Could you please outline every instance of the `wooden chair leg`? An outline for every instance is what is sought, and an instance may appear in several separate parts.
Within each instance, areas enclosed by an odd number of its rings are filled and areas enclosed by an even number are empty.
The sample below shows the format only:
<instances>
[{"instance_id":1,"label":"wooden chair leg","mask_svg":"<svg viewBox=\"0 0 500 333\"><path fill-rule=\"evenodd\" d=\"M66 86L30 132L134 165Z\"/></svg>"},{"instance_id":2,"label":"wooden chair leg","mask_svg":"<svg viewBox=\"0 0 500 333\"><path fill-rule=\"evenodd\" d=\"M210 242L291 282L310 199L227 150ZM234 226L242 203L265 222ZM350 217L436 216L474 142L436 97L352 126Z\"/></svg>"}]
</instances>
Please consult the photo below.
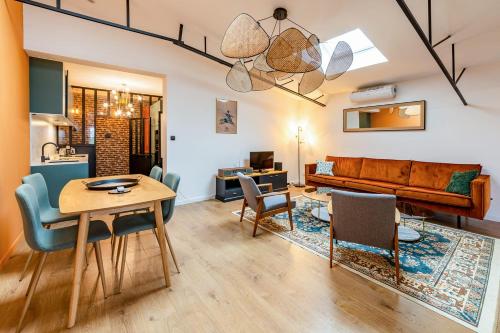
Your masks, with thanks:
<instances>
[{"instance_id":1,"label":"wooden chair leg","mask_svg":"<svg viewBox=\"0 0 500 333\"><path fill-rule=\"evenodd\" d=\"M294 229L293 222L293 218L290 205L289 204L288 210L288 214L290 226L290 230L293 231Z\"/></svg>"},{"instance_id":2,"label":"wooden chair leg","mask_svg":"<svg viewBox=\"0 0 500 333\"><path fill-rule=\"evenodd\" d=\"M398 232L398 227L397 224L395 229L394 244L394 252L395 268L396 278L396 282L399 286L400 280L400 271L399 252Z\"/></svg>"},{"instance_id":3,"label":"wooden chair leg","mask_svg":"<svg viewBox=\"0 0 500 333\"><path fill-rule=\"evenodd\" d=\"M168 235L166 226L165 225L164 231L168 246L172 257L178 273L180 273L180 272L176 258L170 239Z\"/></svg>"},{"instance_id":4,"label":"wooden chair leg","mask_svg":"<svg viewBox=\"0 0 500 333\"><path fill-rule=\"evenodd\" d=\"M123 249L122 259L120 276L119 283L119 287L118 291L121 292L123 281L124 273L126 258L127 247L128 239L128 235L126 235L125 238L124 242Z\"/></svg>"},{"instance_id":5,"label":"wooden chair leg","mask_svg":"<svg viewBox=\"0 0 500 333\"><path fill-rule=\"evenodd\" d=\"M31 250L29 255L25 263L23 270L19 279L19 281L22 281L26 273L30 263L34 254L34 252L35 251Z\"/></svg>"},{"instance_id":6,"label":"wooden chair leg","mask_svg":"<svg viewBox=\"0 0 500 333\"><path fill-rule=\"evenodd\" d=\"M286 196L288 208L288 214L290 226L290 228L293 232L293 220L291 204L290 193L287 193Z\"/></svg>"},{"instance_id":7,"label":"wooden chair leg","mask_svg":"<svg viewBox=\"0 0 500 333\"><path fill-rule=\"evenodd\" d=\"M107 298L108 295L107 290L105 277L105 273L103 265L102 254L101 248L99 242L95 242L97 243L94 243L96 262L97 261L100 278L102 283L104 298Z\"/></svg>"},{"instance_id":8,"label":"wooden chair leg","mask_svg":"<svg viewBox=\"0 0 500 333\"><path fill-rule=\"evenodd\" d=\"M240 222L244 221L243 220L244 215L246 206L247 204L246 198L244 198L240 217Z\"/></svg>"},{"instance_id":9,"label":"wooden chair leg","mask_svg":"<svg viewBox=\"0 0 500 333\"><path fill-rule=\"evenodd\" d=\"M334 236L333 221L333 217L334 216L330 215L330 243L329 260L330 268L334 267L333 266L333 240Z\"/></svg>"},{"instance_id":10,"label":"wooden chair leg","mask_svg":"<svg viewBox=\"0 0 500 333\"><path fill-rule=\"evenodd\" d=\"M255 220L253 232L253 237L255 237L259 221L261 218L262 211L263 207L263 200L259 200L257 207L256 215Z\"/></svg>"},{"instance_id":11,"label":"wooden chair leg","mask_svg":"<svg viewBox=\"0 0 500 333\"><path fill-rule=\"evenodd\" d=\"M45 262L48 255L48 252L44 252L33 274L33 278L34 278L32 286L29 288L27 298L20 317L16 330L16 332L20 332L22 325L24 319L30 304L38 283Z\"/></svg>"},{"instance_id":12,"label":"wooden chair leg","mask_svg":"<svg viewBox=\"0 0 500 333\"><path fill-rule=\"evenodd\" d=\"M33 272L31 277L29 285L25 295L27 297L29 293L29 292L33 285L35 280L35 274L36 276L35 272ZM41 258L43 254L44 253L40 253L40 260ZM38 267L38 263L36 267Z\"/></svg>"},{"instance_id":13,"label":"wooden chair leg","mask_svg":"<svg viewBox=\"0 0 500 333\"><path fill-rule=\"evenodd\" d=\"M256 215L253 231L253 237L257 236L256 235L256 233L258 225L260 218L260 213L257 213Z\"/></svg>"},{"instance_id":14,"label":"wooden chair leg","mask_svg":"<svg viewBox=\"0 0 500 333\"><path fill-rule=\"evenodd\" d=\"M158 243L158 245L160 241L158 237L158 234L155 227L154 229L153 227L152 231L156 238Z\"/></svg>"},{"instance_id":15,"label":"wooden chair leg","mask_svg":"<svg viewBox=\"0 0 500 333\"><path fill-rule=\"evenodd\" d=\"M119 239L118 244L118 248L116 253L116 257L115 266L117 267L119 263L120 257L122 250L122 248L123 236L120 236Z\"/></svg>"},{"instance_id":16,"label":"wooden chair leg","mask_svg":"<svg viewBox=\"0 0 500 333\"><path fill-rule=\"evenodd\" d=\"M114 261L115 247L116 244L115 239L116 238L114 234L112 234L111 239L111 259L112 263Z\"/></svg>"}]
</instances>

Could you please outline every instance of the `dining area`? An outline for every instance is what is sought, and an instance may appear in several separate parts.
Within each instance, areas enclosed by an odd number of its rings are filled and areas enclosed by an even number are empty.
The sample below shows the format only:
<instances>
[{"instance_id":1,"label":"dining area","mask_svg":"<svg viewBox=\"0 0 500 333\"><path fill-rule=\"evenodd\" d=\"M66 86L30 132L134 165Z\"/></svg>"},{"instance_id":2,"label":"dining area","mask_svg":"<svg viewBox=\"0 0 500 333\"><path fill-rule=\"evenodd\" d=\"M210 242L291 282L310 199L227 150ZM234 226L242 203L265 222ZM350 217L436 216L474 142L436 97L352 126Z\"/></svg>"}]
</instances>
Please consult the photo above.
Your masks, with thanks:
<instances>
[{"instance_id":1,"label":"dining area","mask_svg":"<svg viewBox=\"0 0 500 333\"><path fill-rule=\"evenodd\" d=\"M162 269L162 289L171 287L171 269L168 260L172 260L179 274L179 267L167 229L167 225L174 215L176 194L181 179L176 173L164 173L160 167L154 165L149 176L139 175L124 175L70 180L62 189L59 195L59 207L54 207L50 204L46 181L42 175L35 173L23 177L21 185L16 189L15 194L23 221L24 237L30 251L18 280L20 284L29 278L23 305L15 332L22 331L30 312L30 305L37 297L36 291L40 281L53 279L55 273L48 274L44 277L43 270L48 258L57 252L57 261L71 262L71 274L66 280L68 284L58 284L58 288L44 289L38 302L50 302L51 293L63 292L68 295L65 305L60 303L55 311L58 317L66 316L67 328L78 326L79 300L88 297L89 278L91 282L91 297L105 306L115 302L114 298L121 293L127 264L127 249L129 249L129 236L135 236L132 242L132 246L153 235L156 245L149 253L148 261ZM110 255L104 256L112 260L103 260L103 246ZM97 292L96 288L102 288L102 294ZM94 261L91 256L95 256L95 267L92 267ZM90 272L97 272L97 277Z\"/></svg>"}]
</instances>

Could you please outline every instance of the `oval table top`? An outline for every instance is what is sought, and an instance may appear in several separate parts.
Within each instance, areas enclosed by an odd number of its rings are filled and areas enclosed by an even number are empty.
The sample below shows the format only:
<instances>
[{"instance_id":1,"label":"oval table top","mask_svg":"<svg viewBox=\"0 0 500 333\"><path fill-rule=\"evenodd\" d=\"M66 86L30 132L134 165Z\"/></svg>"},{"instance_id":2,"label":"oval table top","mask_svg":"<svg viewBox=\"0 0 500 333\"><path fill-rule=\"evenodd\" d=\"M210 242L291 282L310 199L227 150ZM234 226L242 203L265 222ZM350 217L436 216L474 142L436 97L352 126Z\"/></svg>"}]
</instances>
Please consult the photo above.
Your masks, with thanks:
<instances>
[{"instance_id":1,"label":"oval table top","mask_svg":"<svg viewBox=\"0 0 500 333\"><path fill-rule=\"evenodd\" d=\"M333 188L328 187L324 187L322 192L321 189L323 188L319 187L320 191L319 192L317 188L313 188L310 187L303 189L302 194L303 196L310 199L322 202L327 202L331 200L331 194L330 190Z\"/></svg>"}]
</instances>

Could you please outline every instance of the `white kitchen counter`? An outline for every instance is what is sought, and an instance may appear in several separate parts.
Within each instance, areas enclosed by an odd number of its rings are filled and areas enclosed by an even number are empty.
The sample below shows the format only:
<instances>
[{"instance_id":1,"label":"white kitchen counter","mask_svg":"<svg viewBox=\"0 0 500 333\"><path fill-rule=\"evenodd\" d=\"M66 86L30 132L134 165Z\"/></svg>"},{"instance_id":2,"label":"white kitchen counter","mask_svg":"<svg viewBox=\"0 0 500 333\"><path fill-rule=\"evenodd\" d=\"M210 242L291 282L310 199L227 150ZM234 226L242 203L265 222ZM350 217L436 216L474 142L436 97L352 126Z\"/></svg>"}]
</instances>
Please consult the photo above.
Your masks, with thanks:
<instances>
[{"instance_id":1,"label":"white kitchen counter","mask_svg":"<svg viewBox=\"0 0 500 333\"><path fill-rule=\"evenodd\" d=\"M86 154L78 154L73 156L61 157L60 160L68 160L66 159L77 160L74 162L63 162L55 163L53 162L58 160L57 159L53 159L45 161L46 162L36 161L31 161L30 167L31 166L44 166L65 165L88 164L88 155ZM49 162L52 161L52 163Z\"/></svg>"}]
</instances>

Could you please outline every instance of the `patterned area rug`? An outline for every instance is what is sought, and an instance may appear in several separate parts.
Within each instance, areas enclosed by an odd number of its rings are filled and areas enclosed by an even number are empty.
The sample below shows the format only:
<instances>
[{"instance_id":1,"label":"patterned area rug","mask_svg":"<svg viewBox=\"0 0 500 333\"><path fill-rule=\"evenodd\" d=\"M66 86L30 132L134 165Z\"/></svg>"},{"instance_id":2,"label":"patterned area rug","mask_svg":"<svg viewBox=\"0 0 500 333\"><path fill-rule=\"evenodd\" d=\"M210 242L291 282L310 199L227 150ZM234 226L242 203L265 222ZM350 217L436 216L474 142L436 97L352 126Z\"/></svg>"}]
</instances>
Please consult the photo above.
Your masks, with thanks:
<instances>
[{"instance_id":1,"label":"patterned area rug","mask_svg":"<svg viewBox=\"0 0 500 333\"><path fill-rule=\"evenodd\" d=\"M476 331L489 332L494 331L499 280L499 245L496 239L427 222L424 229L421 221L407 219L405 225L421 233L423 238L415 243L400 243L400 263L402 271L401 285L396 285L394 275L394 261L388 251L352 243L342 242L334 243L334 261L344 267L379 284L393 289L401 294L446 316ZM287 212L271 218L266 218L259 223L259 227L290 241L326 259L329 257L329 222L323 222L312 216L310 212L313 207L317 207L317 203L301 196L296 198L297 206L293 211L294 231L290 232ZM248 208L245 213L245 220L253 223L256 214ZM240 216L240 211L236 211L232 213Z\"/></svg>"}]
</instances>

